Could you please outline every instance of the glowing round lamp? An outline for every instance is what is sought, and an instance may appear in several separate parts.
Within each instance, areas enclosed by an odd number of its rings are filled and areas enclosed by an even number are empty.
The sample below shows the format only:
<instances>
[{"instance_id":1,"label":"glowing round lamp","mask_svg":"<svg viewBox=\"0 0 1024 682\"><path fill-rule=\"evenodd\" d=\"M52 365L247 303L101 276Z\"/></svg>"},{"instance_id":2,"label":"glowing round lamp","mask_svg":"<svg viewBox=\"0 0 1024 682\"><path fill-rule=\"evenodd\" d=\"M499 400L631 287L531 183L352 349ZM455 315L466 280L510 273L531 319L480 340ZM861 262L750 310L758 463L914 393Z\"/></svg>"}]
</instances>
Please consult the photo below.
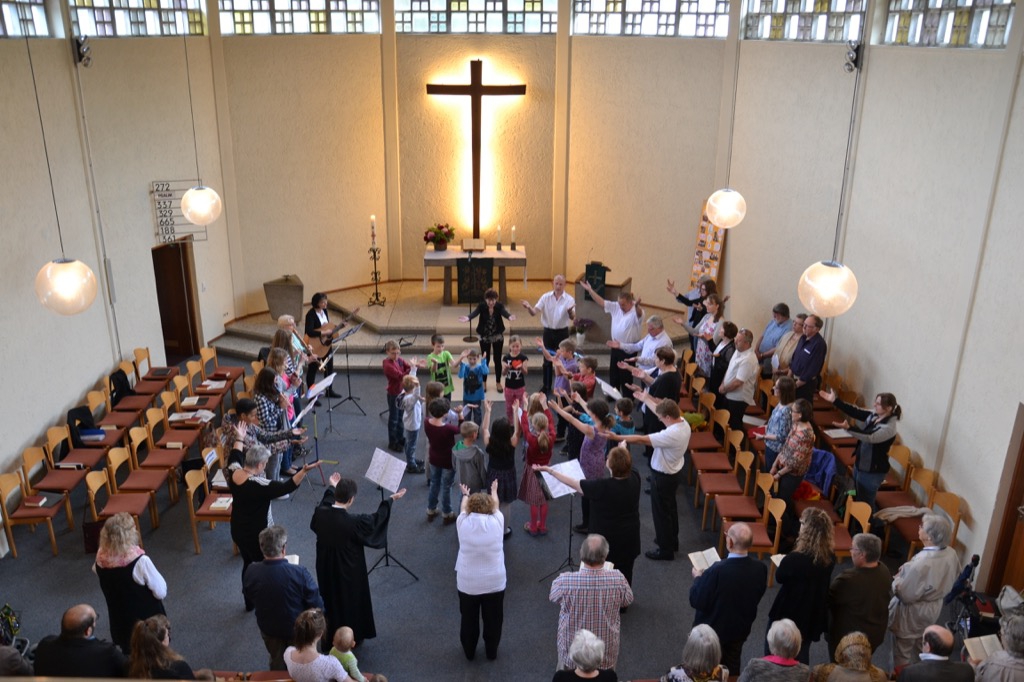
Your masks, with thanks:
<instances>
[{"instance_id":1,"label":"glowing round lamp","mask_svg":"<svg viewBox=\"0 0 1024 682\"><path fill-rule=\"evenodd\" d=\"M739 225L745 217L746 209L746 202L742 195L734 190L726 188L714 192L708 199L706 205L706 213L711 223L718 227L727 229Z\"/></svg>"},{"instance_id":2,"label":"glowing round lamp","mask_svg":"<svg viewBox=\"0 0 1024 682\"><path fill-rule=\"evenodd\" d=\"M92 270L81 261L61 258L47 263L39 271L35 280L35 289L37 297L44 306L62 315L74 315L82 312L88 308L94 300L97 292L97 281Z\"/></svg>"},{"instance_id":3,"label":"glowing round lamp","mask_svg":"<svg viewBox=\"0 0 1024 682\"><path fill-rule=\"evenodd\" d=\"M182 196L181 207L184 217L190 222L197 225L208 225L216 220L220 216L222 209L222 202L217 192L209 187L200 185L190 189Z\"/></svg>"},{"instance_id":4,"label":"glowing round lamp","mask_svg":"<svg viewBox=\"0 0 1024 682\"><path fill-rule=\"evenodd\" d=\"M852 270L840 263L833 261L821 261L808 267L801 276L798 286L798 297L806 308L822 318L836 317L848 311L855 302L858 292L858 282Z\"/></svg>"}]
</instances>

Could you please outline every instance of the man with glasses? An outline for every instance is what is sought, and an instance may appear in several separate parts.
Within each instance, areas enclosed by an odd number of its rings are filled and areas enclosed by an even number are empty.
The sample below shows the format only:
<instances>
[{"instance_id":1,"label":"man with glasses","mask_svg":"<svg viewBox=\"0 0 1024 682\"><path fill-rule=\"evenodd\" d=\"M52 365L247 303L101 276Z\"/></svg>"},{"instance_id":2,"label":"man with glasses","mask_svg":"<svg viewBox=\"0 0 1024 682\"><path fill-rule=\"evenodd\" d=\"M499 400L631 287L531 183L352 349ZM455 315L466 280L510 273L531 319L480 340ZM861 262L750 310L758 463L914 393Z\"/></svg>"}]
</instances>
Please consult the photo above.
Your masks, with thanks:
<instances>
[{"instance_id":1,"label":"man with glasses","mask_svg":"<svg viewBox=\"0 0 1024 682\"><path fill-rule=\"evenodd\" d=\"M827 352L827 345L824 339L819 333L823 325L822 319L816 315L809 315L804 322L803 329L803 337L798 340L793 356L789 372L796 382L796 399L802 398L812 402L820 384L820 374Z\"/></svg>"},{"instance_id":2,"label":"man with glasses","mask_svg":"<svg viewBox=\"0 0 1024 682\"><path fill-rule=\"evenodd\" d=\"M766 378L772 376L772 358L782 337L790 331L791 325L789 317L790 313L789 307L785 302L775 304L772 310L772 318L768 323L764 331L754 346L756 358L761 365L762 377Z\"/></svg>"},{"instance_id":3,"label":"man with glasses","mask_svg":"<svg viewBox=\"0 0 1024 682\"><path fill-rule=\"evenodd\" d=\"M842 572L833 579L829 591L830 627L827 637L830 660L834 661L834 648L844 636L855 631L864 632L875 651L885 640L888 620L888 607L891 596L892 576L887 566L880 562L881 541L877 536L867 533L860 533L853 536L850 553L853 567Z\"/></svg>"}]
</instances>

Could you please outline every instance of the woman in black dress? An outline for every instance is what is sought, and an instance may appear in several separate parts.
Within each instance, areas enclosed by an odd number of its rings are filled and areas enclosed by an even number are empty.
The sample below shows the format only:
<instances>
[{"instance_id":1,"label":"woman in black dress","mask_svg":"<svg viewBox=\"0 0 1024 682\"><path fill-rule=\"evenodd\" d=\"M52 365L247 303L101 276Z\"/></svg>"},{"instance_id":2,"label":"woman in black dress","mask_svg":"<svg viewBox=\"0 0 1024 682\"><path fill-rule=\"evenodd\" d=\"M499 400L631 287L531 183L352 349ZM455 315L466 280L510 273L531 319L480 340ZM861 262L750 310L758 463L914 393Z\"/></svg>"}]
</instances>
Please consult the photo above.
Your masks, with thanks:
<instances>
[{"instance_id":1,"label":"woman in black dress","mask_svg":"<svg viewBox=\"0 0 1024 682\"><path fill-rule=\"evenodd\" d=\"M107 604L112 640L125 654L129 654L133 626L140 620L165 612L162 601L167 595L167 584L148 556L139 545L140 539L134 519L129 513L120 512L107 519L101 531L98 550L93 568L98 577Z\"/></svg>"},{"instance_id":2,"label":"woman in black dress","mask_svg":"<svg viewBox=\"0 0 1024 682\"><path fill-rule=\"evenodd\" d=\"M564 484L574 489L590 501L589 533L603 535L609 543L608 560L632 583L633 564L640 551L640 527L639 504L641 485L639 473L632 467L631 455L627 447L621 446L612 449L608 454L606 466L612 477L593 480L577 480L545 466L534 468L548 473Z\"/></svg>"},{"instance_id":3,"label":"woman in black dress","mask_svg":"<svg viewBox=\"0 0 1024 682\"><path fill-rule=\"evenodd\" d=\"M774 576L781 586L769 613L769 630L773 622L785 618L792 620L800 630L802 643L796 659L806 665L809 661L809 649L812 642L817 641L826 630L828 613L827 602L832 573L835 565L834 546L834 527L831 519L824 510L814 507L804 509L800 519L800 529L794 549L783 558ZM771 653L766 642L765 655Z\"/></svg>"},{"instance_id":4,"label":"woman in black dress","mask_svg":"<svg viewBox=\"0 0 1024 682\"><path fill-rule=\"evenodd\" d=\"M278 481L268 480L264 475L270 456L270 450L262 445L254 445L245 452L244 467L234 470L228 478L228 486L233 498L231 509L231 535L243 560L242 576L250 563L262 561L263 557L258 538L260 532L272 523L270 508L271 501L288 494L297 489L309 470L320 465L319 461L304 466L291 477ZM246 609L252 611L253 605L247 602Z\"/></svg>"},{"instance_id":5,"label":"woman in black dress","mask_svg":"<svg viewBox=\"0 0 1024 682\"><path fill-rule=\"evenodd\" d=\"M504 304L498 301L498 294L493 288L485 290L483 302L479 303L472 313L468 316L459 317L459 322L467 322L477 317L480 318L476 328L479 340L483 364L488 366L493 358L497 385L495 390L502 391L500 368L505 328L503 318L512 321L516 320L515 315L509 313Z\"/></svg>"}]
</instances>

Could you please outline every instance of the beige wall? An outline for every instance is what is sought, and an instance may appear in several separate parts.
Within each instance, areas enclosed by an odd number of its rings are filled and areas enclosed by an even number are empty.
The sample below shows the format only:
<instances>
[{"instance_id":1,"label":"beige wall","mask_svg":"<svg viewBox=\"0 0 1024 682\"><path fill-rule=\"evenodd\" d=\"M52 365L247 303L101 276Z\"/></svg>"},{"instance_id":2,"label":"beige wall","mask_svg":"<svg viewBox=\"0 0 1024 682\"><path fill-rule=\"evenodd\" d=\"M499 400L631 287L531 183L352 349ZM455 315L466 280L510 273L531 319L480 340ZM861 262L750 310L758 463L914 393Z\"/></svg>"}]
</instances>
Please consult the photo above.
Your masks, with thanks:
<instances>
[{"instance_id":1,"label":"beige wall","mask_svg":"<svg viewBox=\"0 0 1024 682\"><path fill-rule=\"evenodd\" d=\"M568 83L555 83L556 41L553 37L398 36L394 72L382 69L380 36L309 36L212 39L191 39L189 49L201 167L208 184L230 188L224 216L196 248L204 337L221 334L224 320L264 309L262 282L289 272L303 277L308 292L369 281L367 219L376 213L381 244L401 252L391 279L421 277L422 229L436 220L452 222L464 237L469 227L468 179L468 101L426 96L426 82L466 83L469 58L483 57L485 83L526 82L527 96L489 104L494 132L489 146L495 203L483 235L492 240L494 223L517 224L519 241L529 249L531 278L548 278L565 258L572 276L591 258L603 260L651 303L669 304L664 278L686 279L701 201L714 189L723 140L718 134L722 103L731 99L725 42L693 40L572 37ZM891 389L905 406L902 437L926 465L939 467L943 485L969 499L960 544L970 553L992 548L998 486L1021 401L1022 362L1006 346L1024 326L1013 292L1019 291L1024 138L1018 82L1019 52L871 48L862 81L863 101L842 259L859 275L861 294L852 311L832 324L832 365L865 395ZM4 319L18 321L3 332L21 359L8 378L16 387L47 386L43 400L8 393L0 408L10 447L0 458L4 470L108 370L116 357L142 344L162 356L150 251L155 242L148 191L151 180L190 178L195 172L181 41L161 39L94 40L95 64L81 73L106 250L113 264L118 303L111 310L102 299L82 316L61 319L36 304L31 283L42 262L57 255L47 177L22 41L0 41L0 141L18 163L0 185L2 221L10 240L0 259ZM728 236L724 288L732 295L727 316L760 332L772 304L782 299L798 310L796 280L809 263L831 256L854 76L843 73L841 46L743 42L740 46L731 184L748 198L748 219ZM74 73L63 41L32 40L67 251L98 269L101 254L77 110ZM568 144L566 253L552 237L555 146L562 139ZM383 91L397 91L397 150L385 149ZM402 219L386 215L386 190L398 193ZM558 106L569 106L565 131L555 119ZM401 166L385 175L385 157Z\"/></svg>"},{"instance_id":2,"label":"beige wall","mask_svg":"<svg viewBox=\"0 0 1024 682\"><path fill-rule=\"evenodd\" d=\"M573 39L569 136L567 276L582 275L586 261L599 260L612 269L608 281L619 282L632 275L634 291L650 302L670 303L664 289L667 276L687 280L703 201L713 189L717 126L721 91L724 42L711 40L684 41L582 37Z\"/></svg>"}]
</instances>

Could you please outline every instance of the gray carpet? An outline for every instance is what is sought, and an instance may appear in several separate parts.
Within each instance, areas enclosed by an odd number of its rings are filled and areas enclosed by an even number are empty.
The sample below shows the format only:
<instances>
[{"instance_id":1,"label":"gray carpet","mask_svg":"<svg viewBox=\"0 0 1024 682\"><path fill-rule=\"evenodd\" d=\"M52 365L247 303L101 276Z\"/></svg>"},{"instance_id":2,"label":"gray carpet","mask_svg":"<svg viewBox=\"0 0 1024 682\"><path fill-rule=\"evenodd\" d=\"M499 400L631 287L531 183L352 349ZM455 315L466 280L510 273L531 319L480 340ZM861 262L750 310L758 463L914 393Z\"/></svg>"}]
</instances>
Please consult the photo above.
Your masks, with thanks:
<instances>
[{"instance_id":1,"label":"gray carpet","mask_svg":"<svg viewBox=\"0 0 1024 682\"><path fill-rule=\"evenodd\" d=\"M427 484L423 475L405 477L409 493L395 504L390 533L391 554L418 576L418 581L396 566L378 568L370 577L378 636L356 649L362 670L385 673L390 680L549 680L556 664L555 640L558 608L547 600L551 574L568 555L569 501L562 498L551 503L548 537L533 538L521 531L529 510L518 501L512 508L513 537L504 545L508 577L503 635L497 661L485 660L482 643L475 661L466 661L458 640L459 617L454 568L457 551L456 527L425 521ZM266 669L267 657L252 614L244 612L240 591L240 559L232 555L228 525L201 526L202 555L195 555L184 500L171 506L164 488L160 495L161 526L155 530L143 519L144 546L170 586L165 605L172 624L172 645L195 667L248 671ZM621 679L658 677L677 661L694 616L686 598L692 581L685 553L717 544L717 533L699 531L699 511L692 508L692 488L682 487L679 496L682 554L673 562L653 562L639 556L634 575L635 602L622 619L622 645L617 668ZM60 556L52 557L45 529L14 528L20 557L0 560L0 597L21 612L23 634L34 642L58 629L61 612L74 603L89 602L100 612L99 635L107 637L105 602L91 567L92 557L84 554L80 527L70 532L62 516L56 520ZM324 466L325 477L335 470L360 481L355 511L374 511L381 493L362 477L374 448L387 445L385 418L377 414L386 407L383 377L366 374L352 376L352 389L367 416L363 416L352 401L337 407L329 417L320 409L318 419L320 459L338 461ZM315 573L315 545L308 521L324 490L315 473L290 500L273 503L273 515L290 533L288 552L300 555L302 564ZM768 610L778 587L767 591L742 658L761 657ZM653 548L653 531L647 495L641 501L643 550ZM812 665L828 660L823 641L811 647ZM82 488L73 496L78 525L85 502ZM582 535L571 538L571 552L575 559ZM888 646L876 653L876 664L886 661ZM371 565L382 552L368 549L366 558ZM335 383L340 393L349 394L343 377ZM648 473L645 458L636 457L642 474ZM420 454L425 457L426 441L420 437Z\"/></svg>"}]
</instances>

